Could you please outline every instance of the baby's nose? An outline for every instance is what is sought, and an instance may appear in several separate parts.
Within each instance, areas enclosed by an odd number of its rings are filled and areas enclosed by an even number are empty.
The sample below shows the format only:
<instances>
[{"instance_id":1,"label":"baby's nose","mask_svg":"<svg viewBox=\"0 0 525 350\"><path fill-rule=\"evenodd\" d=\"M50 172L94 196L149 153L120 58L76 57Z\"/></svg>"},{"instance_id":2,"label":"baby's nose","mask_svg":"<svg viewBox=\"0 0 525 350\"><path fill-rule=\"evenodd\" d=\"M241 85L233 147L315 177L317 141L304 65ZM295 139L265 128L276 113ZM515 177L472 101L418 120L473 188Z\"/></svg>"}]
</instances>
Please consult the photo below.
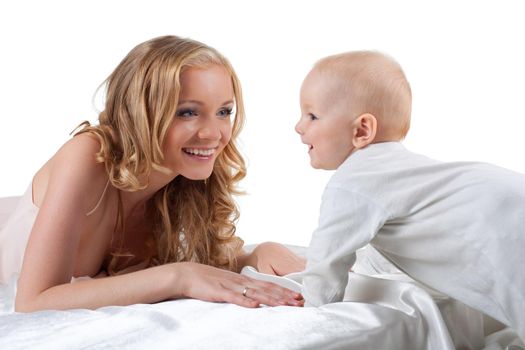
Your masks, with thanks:
<instances>
[{"instance_id":1,"label":"baby's nose","mask_svg":"<svg viewBox=\"0 0 525 350\"><path fill-rule=\"evenodd\" d=\"M301 121L299 121L295 126L295 130L299 135L303 135L304 133L304 132L301 126Z\"/></svg>"}]
</instances>

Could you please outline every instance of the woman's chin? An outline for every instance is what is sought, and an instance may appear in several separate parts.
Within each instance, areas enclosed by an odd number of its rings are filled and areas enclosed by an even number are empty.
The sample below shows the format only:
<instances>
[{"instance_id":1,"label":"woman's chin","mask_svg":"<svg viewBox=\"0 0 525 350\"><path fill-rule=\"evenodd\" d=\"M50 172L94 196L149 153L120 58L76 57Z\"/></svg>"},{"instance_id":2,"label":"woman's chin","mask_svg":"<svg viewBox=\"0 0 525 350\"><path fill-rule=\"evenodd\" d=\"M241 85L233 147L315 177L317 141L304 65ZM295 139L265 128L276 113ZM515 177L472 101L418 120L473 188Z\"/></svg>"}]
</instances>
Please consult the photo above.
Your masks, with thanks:
<instances>
[{"instance_id":1,"label":"woman's chin","mask_svg":"<svg viewBox=\"0 0 525 350\"><path fill-rule=\"evenodd\" d=\"M207 171L196 171L182 172L181 175L188 179L193 180L204 180L210 177L212 173L213 169L211 169Z\"/></svg>"}]
</instances>

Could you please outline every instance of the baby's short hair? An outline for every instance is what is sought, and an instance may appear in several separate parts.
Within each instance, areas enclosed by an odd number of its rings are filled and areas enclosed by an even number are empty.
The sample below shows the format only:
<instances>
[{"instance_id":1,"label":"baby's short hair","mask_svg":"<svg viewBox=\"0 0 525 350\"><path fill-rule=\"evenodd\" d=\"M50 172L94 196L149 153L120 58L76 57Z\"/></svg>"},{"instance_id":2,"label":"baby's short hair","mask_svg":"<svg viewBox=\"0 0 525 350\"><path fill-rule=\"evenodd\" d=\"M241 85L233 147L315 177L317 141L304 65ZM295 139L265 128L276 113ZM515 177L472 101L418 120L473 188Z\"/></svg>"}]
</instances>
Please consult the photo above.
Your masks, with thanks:
<instances>
[{"instance_id":1,"label":"baby's short hair","mask_svg":"<svg viewBox=\"0 0 525 350\"><path fill-rule=\"evenodd\" d=\"M400 65L392 58L382 53L374 51L352 51L323 58L316 63L313 69L335 81L335 87L348 101L350 110L356 116L366 113L374 115L378 121L378 133L388 138L401 139L405 137L410 127L411 107L412 96L410 86Z\"/></svg>"}]
</instances>

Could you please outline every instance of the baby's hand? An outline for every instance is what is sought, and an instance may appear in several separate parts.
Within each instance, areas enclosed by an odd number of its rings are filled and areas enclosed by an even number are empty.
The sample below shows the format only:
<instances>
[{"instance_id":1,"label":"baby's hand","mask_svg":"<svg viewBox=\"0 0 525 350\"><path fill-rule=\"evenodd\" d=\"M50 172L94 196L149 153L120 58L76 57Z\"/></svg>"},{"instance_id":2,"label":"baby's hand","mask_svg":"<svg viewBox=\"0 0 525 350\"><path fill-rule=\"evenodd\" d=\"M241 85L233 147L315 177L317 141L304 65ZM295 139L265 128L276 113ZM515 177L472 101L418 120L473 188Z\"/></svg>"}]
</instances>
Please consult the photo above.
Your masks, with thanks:
<instances>
[{"instance_id":1,"label":"baby's hand","mask_svg":"<svg viewBox=\"0 0 525 350\"><path fill-rule=\"evenodd\" d=\"M263 273L281 276L296 272L302 271L305 269L306 261L304 258L298 256L289 249L281 244L273 242L266 242L258 245L251 254L250 259L250 265L254 266L258 271Z\"/></svg>"}]
</instances>

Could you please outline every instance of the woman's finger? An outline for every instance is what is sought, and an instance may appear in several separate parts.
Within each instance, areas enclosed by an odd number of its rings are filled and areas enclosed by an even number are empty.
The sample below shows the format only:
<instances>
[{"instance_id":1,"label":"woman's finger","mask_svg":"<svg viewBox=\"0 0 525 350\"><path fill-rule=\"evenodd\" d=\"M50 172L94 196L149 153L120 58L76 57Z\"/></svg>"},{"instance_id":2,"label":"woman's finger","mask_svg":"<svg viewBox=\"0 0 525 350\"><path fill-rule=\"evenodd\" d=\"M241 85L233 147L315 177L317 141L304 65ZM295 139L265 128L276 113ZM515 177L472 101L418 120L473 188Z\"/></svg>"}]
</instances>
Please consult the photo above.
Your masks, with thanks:
<instances>
[{"instance_id":1,"label":"woman's finger","mask_svg":"<svg viewBox=\"0 0 525 350\"><path fill-rule=\"evenodd\" d=\"M274 283L266 281L255 280L252 282L267 293L271 294L276 297L282 297L289 298L297 300L304 299L300 293L294 291L278 285Z\"/></svg>"},{"instance_id":2,"label":"woman's finger","mask_svg":"<svg viewBox=\"0 0 525 350\"><path fill-rule=\"evenodd\" d=\"M260 306L260 301L248 297L243 295L242 292L235 292L231 290L225 290L224 299L224 301L230 303L245 307L252 308L256 308Z\"/></svg>"},{"instance_id":3,"label":"woman's finger","mask_svg":"<svg viewBox=\"0 0 525 350\"><path fill-rule=\"evenodd\" d=\"M246 285L241 294L245 297L256 300L268 306L281 306L285 305L294 306L303 306L304 302L302 297L300 294L279 286L270 282L257 281L253 281L253 284Z\"/></svg>"},{"instance_id":4,"label":"woman's finger","mask_svg":"<svg viewBox=\"0 0 525 350\"><path fill-rule=\"evenodd\" d=\"M260 289L254 288L248 288L246 295L248 298L256 300L265 305L270 306L302 306L302 302L291 298L281 297L277 297L264 291Z\"/></svg>"}]
</instances>

